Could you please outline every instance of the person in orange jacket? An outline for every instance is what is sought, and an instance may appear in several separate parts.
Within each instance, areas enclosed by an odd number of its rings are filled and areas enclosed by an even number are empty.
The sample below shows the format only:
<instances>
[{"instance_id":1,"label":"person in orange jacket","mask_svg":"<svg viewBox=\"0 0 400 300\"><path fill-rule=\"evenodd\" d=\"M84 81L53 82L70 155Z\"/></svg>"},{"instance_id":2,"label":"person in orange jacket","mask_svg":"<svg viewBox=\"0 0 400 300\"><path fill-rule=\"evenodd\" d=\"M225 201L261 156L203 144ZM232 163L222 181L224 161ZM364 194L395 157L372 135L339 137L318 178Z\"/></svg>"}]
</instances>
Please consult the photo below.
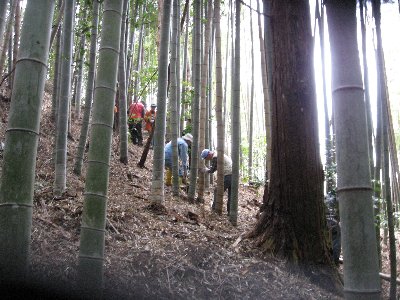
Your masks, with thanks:
<instances>
[{"instance_id":1,"label":"person in orange jacket","mask_svg":"<svg viewBox=\"0 0 400 300\"><path fill-rule=\"evenodd\" d=\"M156 116L156 104L151 104L150 108L151 109L147 111L144 116L145 126L145 130L149 132L149 133L152 131Z\"/></svg>"}]
</instances>

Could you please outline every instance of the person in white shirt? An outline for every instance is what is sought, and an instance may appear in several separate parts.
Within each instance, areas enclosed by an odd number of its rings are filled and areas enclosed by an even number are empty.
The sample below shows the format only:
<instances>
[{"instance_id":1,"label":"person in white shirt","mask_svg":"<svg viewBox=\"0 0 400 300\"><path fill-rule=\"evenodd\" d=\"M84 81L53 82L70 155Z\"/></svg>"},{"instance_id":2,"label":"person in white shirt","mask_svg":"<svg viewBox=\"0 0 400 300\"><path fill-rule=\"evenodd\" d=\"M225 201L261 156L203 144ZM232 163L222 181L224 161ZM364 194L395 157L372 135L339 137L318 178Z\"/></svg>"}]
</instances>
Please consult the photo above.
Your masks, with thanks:
<instances>
[{"instance_id":1,"label":"person in white shirt","mask_svg":"<svg viewBox=\"0 0 400 300\"><path fill-rule=\"evenodd\" d=\"M231 192L232 170L232 161L230 157L225 154L224 155L224 191L228 190L227 212L229 216L229 212L230 210ZM210 168L206 168L202 170L205 173L213 173L218 170L217 169L217 153L216 151L212 151L208 149L204 149L201 153L201 158L207 160L211 160L211 164ZM212 209L215 210L215 209L216 188L214 191L214 200L212 205Z\"/></svg>"}]
</instances>

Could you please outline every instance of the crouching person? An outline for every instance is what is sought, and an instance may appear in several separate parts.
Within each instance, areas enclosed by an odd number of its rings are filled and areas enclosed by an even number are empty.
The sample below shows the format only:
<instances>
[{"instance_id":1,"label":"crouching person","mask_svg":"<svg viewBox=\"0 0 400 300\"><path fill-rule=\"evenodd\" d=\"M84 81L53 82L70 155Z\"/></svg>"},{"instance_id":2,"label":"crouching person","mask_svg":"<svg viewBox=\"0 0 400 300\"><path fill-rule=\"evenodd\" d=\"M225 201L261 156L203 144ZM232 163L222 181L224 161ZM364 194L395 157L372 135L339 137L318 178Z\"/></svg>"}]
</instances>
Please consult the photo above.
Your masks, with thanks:
<instances>
[{"instance_id":1,"label":"crouching person","mask_svg":"<svg viewBox=\"0 0 400 300\"><path fill-rule=\"evenodd\" d=\"M191 134L188 133L181 137L177 139L178 153L178 163L180 163L179 173L179 177L182 178L181 181L186 184L187 173L189 160L188 157L188 151L191 146L193 138ZM172 143L170 140L165 146L164 152L165 156L165 162L166 174L165 183L168 187L172 185Z\"/></svg>"},{"instance_id":2,"label":"crouching person","mask_svg":"<svg viewBox=\"0 0 400 300\"><path fill-rule=\"evenodd\" d=\"M224 193L227 189L228 191L227 212L229 216L230 209L231 195L232 170L232 161L230 157L224 154ZM211 164L210 168L204 168L201 172L208 173L213 173L218 170L217 169L217 153L216 151L212 151L208 149L204 149L201 153L201 158L205 160L211 160ZM215 210L217 189L216 187L214 190L214 198L212 206L212 209Z\"/></svg>"}]
</instances>

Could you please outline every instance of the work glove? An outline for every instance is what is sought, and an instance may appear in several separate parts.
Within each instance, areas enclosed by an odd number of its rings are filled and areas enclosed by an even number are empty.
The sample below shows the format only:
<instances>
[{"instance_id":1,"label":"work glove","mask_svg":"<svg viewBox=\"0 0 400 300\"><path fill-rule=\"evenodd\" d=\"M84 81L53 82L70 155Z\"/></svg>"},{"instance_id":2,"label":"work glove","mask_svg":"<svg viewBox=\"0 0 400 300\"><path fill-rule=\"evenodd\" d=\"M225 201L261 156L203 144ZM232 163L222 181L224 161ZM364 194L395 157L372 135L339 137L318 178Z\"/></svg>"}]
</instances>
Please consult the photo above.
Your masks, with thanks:
<instances>
[{"instance_id":1,"label":"work glove","mask_svg":"<svg viewBox=\"0 0 400 300\"><path fill-rule=\"evenodd\" d=\"M209 169L205 167L206 168L202 168L201 167L200 172L204 174L208 172L209 170Z\"/></svg>"}]
</instances>

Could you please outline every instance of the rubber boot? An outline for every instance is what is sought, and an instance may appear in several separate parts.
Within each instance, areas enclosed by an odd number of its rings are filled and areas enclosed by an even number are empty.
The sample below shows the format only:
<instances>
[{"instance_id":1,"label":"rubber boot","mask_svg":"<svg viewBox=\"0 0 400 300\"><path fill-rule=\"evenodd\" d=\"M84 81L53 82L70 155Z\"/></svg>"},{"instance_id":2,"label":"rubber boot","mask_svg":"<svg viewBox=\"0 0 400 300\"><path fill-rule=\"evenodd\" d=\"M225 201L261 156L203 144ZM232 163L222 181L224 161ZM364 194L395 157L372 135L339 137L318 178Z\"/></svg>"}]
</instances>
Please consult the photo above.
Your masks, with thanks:
<instances>
[{"instance_id":1,"label":"rubber boot","mask_svg":"<svg viewBox=\"0 0 400 300\"><path fill-rule=\"evenodd\" d=\"M165 184L168 186L171 186L172 184L172 170L168 168L166 170L165 180Z\"/></svg>"}]
</instances>

